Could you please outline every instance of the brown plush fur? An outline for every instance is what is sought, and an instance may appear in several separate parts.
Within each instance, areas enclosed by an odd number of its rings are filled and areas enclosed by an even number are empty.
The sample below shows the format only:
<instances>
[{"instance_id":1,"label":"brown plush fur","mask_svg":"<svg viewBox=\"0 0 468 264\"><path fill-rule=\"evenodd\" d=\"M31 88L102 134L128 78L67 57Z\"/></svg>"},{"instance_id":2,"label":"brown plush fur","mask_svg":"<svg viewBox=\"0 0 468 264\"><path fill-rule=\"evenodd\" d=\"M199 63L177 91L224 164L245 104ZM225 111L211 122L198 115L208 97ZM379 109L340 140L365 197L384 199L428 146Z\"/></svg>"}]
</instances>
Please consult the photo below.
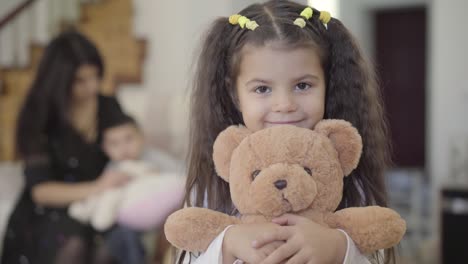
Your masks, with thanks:
<instances>
[{"instance_id":1,"label":"brown plush fur","mask_svg":"<svg viewBox=\"0 0 468 264\"><path fill-rule=\"evenodd\" d=\"M269 128L252 133L243 127L231 126L220 134L214 144L214 162L219 176L229 182L232 200L242 217L237 218L212 210L200 208L184 208L169 217L164 228L168 241L178 248L190 251L205 251L212 240L228 225L243 223L266 222L285 213L295 213L327 226L345 230L364 254L396 245L401 240L406 228L405 221L393 210L377 206L344 209L335 212L342 198L343 186L343 177L347 176L357 167L362 149L362 140L356 129L348 122L341 120L324 120L319 122L313 130L286 125Z\"/></svg>"}]
</instances>

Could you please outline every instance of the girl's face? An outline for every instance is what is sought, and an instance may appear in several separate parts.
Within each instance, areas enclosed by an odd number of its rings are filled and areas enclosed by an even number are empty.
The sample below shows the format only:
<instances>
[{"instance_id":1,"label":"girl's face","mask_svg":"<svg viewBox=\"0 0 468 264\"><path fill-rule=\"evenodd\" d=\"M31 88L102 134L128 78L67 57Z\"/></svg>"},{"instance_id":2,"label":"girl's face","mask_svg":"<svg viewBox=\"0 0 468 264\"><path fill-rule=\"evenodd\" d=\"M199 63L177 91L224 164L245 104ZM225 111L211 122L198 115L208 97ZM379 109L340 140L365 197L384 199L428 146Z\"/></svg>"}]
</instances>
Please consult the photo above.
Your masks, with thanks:
<instances>
[{"instance_id":1,"label":"girl's face","mask_svg":"<svg viewBox=\"0 0 468 264\"><path fill-rule=\"evenodd\" d=\"M100 78L98 72L98 68L95 66L90 64L86 64L79 67L75 75L75 79L73 83L72 92L72 100L76 102L86 101L87 100L95 97L99 90Z\"/></svg>"},{"instance_id":2,"label":"girl's face","mask_svg":"<svg viewBox=\"0 0 468 264\"><path fill-rule=\"evenodd\" d=\"M261 46L246 45L242 50L239 74L236 81L238 104L245 124L248 129L254 132L274 125L289 124L311 129L323 118L325 103L325 78L318 54L313 48L307 47L288 49L272 43Z\"/></svg>"}]
</instances>

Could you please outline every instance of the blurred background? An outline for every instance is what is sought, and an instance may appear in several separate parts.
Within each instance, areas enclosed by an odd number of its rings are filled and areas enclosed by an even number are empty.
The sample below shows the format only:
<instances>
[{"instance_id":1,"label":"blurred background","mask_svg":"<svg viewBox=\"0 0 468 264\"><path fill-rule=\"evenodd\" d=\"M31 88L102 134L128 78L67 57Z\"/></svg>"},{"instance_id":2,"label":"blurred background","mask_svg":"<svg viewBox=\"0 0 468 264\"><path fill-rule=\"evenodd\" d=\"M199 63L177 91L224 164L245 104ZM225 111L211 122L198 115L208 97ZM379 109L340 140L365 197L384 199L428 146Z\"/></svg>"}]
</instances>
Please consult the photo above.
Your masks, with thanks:
<instances>
[{"instance_id":1,"label":"blurred background","mask_svg":"<svg viewBox=\"0 0 468 264\"><path fill-rule=\"evenodd\" d=\"M468 0L312 0L297 2L308 3L320 10L327 10L345 24L355 36L366 54L375 64L380 77L392 138L394 167L386 173L392 207L399 211L407 221L408 231L400 247L401 263L458 263L468 255L464 238L468 237L468 123L468 30L464 19L468 10ZM75 27L95 42L102 54L107 67L102 92L116 95L126 111L133 115L142 126L150 145L183 160L187 146L188 92L194 56L203 33L210 21L219 16L227 16L254 2L245 0L199 0L195 1L145 0L0 0L0 237L3 233L7 219L22 185L20 162L16 159L14 148L15 123L19 109L31 82L44 47L52 37L66 28Z\"/></svg>"}]
</instances>

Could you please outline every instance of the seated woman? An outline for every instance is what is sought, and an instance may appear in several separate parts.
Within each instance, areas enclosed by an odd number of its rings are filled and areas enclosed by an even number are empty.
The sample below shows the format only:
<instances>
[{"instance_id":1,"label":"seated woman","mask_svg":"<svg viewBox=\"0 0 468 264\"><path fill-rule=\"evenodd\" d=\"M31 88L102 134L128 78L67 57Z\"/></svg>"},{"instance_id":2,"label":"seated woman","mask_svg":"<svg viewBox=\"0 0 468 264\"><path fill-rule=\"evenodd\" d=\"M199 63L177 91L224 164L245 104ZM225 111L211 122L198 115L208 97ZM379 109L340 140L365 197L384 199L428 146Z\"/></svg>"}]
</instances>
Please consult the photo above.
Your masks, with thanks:
<instances>
[{"instance_id":1,"label":"seated woman","mask_svg":"<svg viewBox=\"0 0 468 264\"><path fill-rule=\"evenodd\" d=\"M94 44L77 32L65 32L52 40L45 50L34 80L25 101L19 116L17 131L17 143L18 151L24 161L25 188L10 218L4 242L2 264L32 263L39 264L64 263L116 263L106 246L105 239L106 233L99 232L88 225L79 223L68 216L67 208L71 203L107 189L124 184L129 180L127 175L112 171L102 172L109 158L101 151L102 125L107 118L124 114L115 98L99 95L99 89L104 71L104 66L100 55ZM134 240L127 240L133 243L139 243ZM114 232L114 228L106 232Z\"/></svg>"}]
</instances>

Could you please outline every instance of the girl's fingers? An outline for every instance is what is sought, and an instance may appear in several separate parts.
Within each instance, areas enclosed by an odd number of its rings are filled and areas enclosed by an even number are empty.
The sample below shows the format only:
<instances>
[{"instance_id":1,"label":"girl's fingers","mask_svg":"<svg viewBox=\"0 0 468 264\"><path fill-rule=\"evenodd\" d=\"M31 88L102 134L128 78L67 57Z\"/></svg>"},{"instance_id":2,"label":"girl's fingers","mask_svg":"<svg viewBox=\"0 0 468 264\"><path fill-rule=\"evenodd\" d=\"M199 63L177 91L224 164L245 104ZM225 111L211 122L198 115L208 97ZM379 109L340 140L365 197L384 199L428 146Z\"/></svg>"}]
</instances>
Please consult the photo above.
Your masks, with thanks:
<instances>
[{"instance_id":1,"label":"girl's fingers","mask_svg":"<svg viewBox=\"0 0 468 264\"><path fill-rule=\"evenodd\" d=\"M276 241L284 241L288 240L291 235L291 234L288 228L282 227L280 227L276 229L276 230L264 233L258 236L252 243L252 247L257 248L257 249L262 247L267 244Z\"/></svg>"},{"instance_id":2,"label":"girl's fingers","mask_svg":"<svg viewBox=\"0 0 468 264\"><path fill-rule=\"evenodd\" d=\"M288 225L288 221L287 216L286 218L283 214L283 216L276 218L272 219L272 222L279 225L283 226Z\"/></svg>"},{"instance_id":3,"label":"girl's fingers","mask_svg":"<svg viewBox=\"0 0 468 264\"><path fill-rule=\"evenodd\" d=\"M285 214L277 218L275 218L271 221L273 222L280 225L286 225L290 226L292 225L296 225L303 220L303 217L296 215L289 214Z\"/></svg>"},{"instance_id":4,"label":"girl's fingers","mask_svg":"<svg viewBox=\"0 0 468 264\"><path fill-rule=\"evenodd\" d=\"M308 263L309 259L307 259L307 256L300 251L299 251L286 262L286 264L304 264Z\"/></svg>"},{"instance_id":5,"label":"girl's fingers","mask_svg":"<svg viewBox=\"0 0 468 264\"><path fill-rule=\"evenodd\" d=\"M283 244L285 243L283 242L274 242L267 244L261 248L259 250L264 254L264 258L268 257L271 253L272 253Z\"/></svg>"},{"instance_id":6,"label":"girl's fingers","mask_svg":"<svg viewBox=\"0 0 468 264\"><path fill-rule=\"evenodd\" d=\"M276 241L265 245L262 247L256 250L252 250L251 254L249 254L246 258L246 263L250 263L254 264L259 263L265 259L273 252L283 244L285 243Z\"/></svg>"},{"instance_id":7,"label":"girl's fingers","mask_svg":"<svg viewBox=\"0 0 468 264\"><path fill-rule=\"evenodd\" d=\"M266 259L261 262L261 264L273 264L280 263L285 260L297 253L300 248L295 246L291 243L286 243L280 247L270 254Z\"/></svg>"}]
</instances>

